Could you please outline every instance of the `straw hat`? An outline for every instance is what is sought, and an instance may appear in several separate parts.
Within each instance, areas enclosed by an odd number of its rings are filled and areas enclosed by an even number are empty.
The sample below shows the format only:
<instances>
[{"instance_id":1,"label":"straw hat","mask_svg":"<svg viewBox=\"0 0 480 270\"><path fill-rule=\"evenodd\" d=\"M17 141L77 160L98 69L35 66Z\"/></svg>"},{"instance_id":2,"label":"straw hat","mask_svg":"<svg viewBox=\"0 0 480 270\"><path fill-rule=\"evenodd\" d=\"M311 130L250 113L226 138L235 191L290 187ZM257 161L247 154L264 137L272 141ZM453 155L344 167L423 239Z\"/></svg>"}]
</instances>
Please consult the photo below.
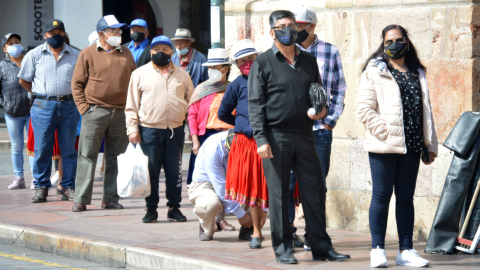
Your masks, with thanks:
<instances>
[{"instance_id":1,"label":"straw hat","mask_svg":"<svg viewBox=\"0 0 480 270\"><path fill-rule=\"evenodd\" d=\"M230 63L232 64L236 64L236 60L253 54L258 54L262 53L261 51L257 51L254 46L254 42L249 39L243 39L245 40L241 40L234 44L232 48L232 52L234 56Z\"/></svg>"},{"instance_id":2,"label":"straw hat","mask_svg":"<svg viewBox=\"0 0 480 270\"><path fill-rule=\"evenodd\" d=\"M220 48L216 48L214 49L209 49L208 53L207 62L202 64L202 66L210 66L221 65L230 64L229 55L229 51L226 49Z\"/></svg>"},{"instance_id":3,"label":"straw hat","mask_svg":"<svg viewBox=\"0 0 480 270\"><path fill-rule=\"evenodd\" d=\"M195 38L194 40L193 37L192 39L190 30L181 28L180 28L176 30L175 35L171 40L175 41L176 40L188 40L192 42L195 42Z\"/></svg>"}]
</instances>

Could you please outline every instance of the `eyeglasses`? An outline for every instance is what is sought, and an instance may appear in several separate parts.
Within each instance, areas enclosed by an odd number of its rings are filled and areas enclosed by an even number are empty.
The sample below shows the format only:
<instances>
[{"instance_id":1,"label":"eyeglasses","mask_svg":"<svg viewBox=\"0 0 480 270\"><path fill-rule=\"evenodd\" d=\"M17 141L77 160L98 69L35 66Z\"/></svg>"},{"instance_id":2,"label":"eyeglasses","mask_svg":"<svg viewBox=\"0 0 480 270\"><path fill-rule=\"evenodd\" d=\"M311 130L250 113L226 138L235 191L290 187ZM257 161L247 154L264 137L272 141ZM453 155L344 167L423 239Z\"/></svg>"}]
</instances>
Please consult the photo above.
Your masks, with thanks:
<instances>
[{"instance_id":1,"label":"eyeglasses","mask_svg":"<svg viewBox=\"0 0 480 270\"><path fill-rule=\"evenodd\" d=\"M385 46L389 46L390 45L394 42L399 43L405 43L406 41L407 40L403 37L399 38L395 39L397 40L386 40L384 43Z\"/></svg>"},{"instance_id":2,"label":"eyeglasses","mask_svg":"<svg viewBox=\"0 0 480 270\"><path fill-rule=\"evenodd\" d=\"M294 31L298 30L298 25L296 24L291 24L287 26L283 25L281 25L274 27L272 27L272 29L277 30L283 31L286 27L288 27L292 30L296 30Z\"/></svg>"},{"instance_id":3,"label":"eyeglasses","mask_svg":"<svg viewBox=\"0 0 480 270\"><path fill-rule=\"evenodd\" d=\"M113 35L117 34L121 34L120 35L122 34L122 30L108 30L103 32L109 34L115 34Z\"/></svg>"}]
</instances>

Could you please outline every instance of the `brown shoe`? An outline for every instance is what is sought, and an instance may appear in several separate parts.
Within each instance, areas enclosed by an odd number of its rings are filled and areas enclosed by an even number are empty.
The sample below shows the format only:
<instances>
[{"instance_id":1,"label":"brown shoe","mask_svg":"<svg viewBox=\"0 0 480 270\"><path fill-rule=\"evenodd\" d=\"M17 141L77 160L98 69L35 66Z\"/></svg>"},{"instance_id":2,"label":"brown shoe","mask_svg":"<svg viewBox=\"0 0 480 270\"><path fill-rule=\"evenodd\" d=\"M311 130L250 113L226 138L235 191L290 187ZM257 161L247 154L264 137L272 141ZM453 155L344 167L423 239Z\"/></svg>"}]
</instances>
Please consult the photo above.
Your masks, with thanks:
<instances>
[{"instance_id":1,"label":"brown shoe","mask_svg":"<svg viewBox=\"0 0 480 270\"><path fill-rule=\"evenodd\" d=\"M72 211L75 212L81 212L86 211L86 205L82 203L74 203L73 208L72 206Z\"/></svg>"},{"instance_id":2,"label":"brown shoe","mask_svg":"<svg viewBox=\"0 0 480 270\"><path fill-rule=\"evenodd\" d=\"M48 192L48 188L41 186L39 187L38 187L35 193L35 195L32 199L32 203L39 203L46 202L47 200Z\"/></svg>"},{"instance_id":3,"label":"brown shoe","mask_svg":"<svg viewBox=\"0 0 480 270\"><path fill-rule=\"evenodd\" d=\"M66 189L62 190L62 200L67 201L74 201L75 193L75 189L71 188Z\"/></svg>"},{"instance_id":4,"label":"brown shoe","mask_svg":"<svg viewBox=\"0 0 480 270\"><path fill-rule=\"evenodd\" d=\"M209 241L213 239L213 237L210 237L204 233L204 230L200 223L199 225L199 240L202 241Z\"/></svg>"},{"instance_id":5,"label":"brown shoe","mask_svg":"<svg viewBox=\"0 0 480 270\"><path fill-rule=\"evenodd\" d=\"M235 231L235 227L227 222L228 221L224 220L220 222L215 223L217 224L217 226L218 230L233 231Z\"/></svg>"},{"instance_id":6,"label":"brown shoe","mask_svg":"<svg viewBox=\"0 0 480 270\"><path fill-rule=\"evenodd\" d=\"M124 209L124 207L120 204L117 202L110 202L102 201L101 206L102 209L116 209L116 210L120 209Z\"/></svg>"}]
</instances>

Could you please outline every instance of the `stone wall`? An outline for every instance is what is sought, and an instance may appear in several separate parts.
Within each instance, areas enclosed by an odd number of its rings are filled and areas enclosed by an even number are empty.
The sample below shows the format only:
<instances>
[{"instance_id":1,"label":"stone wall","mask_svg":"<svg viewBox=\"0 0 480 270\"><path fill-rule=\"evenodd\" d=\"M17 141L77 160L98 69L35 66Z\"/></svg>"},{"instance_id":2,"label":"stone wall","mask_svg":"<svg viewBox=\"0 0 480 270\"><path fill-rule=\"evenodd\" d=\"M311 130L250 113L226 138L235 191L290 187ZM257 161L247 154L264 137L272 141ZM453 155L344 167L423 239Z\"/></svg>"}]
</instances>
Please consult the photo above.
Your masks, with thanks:
<instances>
[{"instance_id":1,"label":"stone wall","mask_svg":"<svg viewBox=\"0 0 480 270\"><path fill-rule=\"evenodd\" d=\"M364 127L358 120L356 115L357 93L361 70L366 59L381 44L381 31L385 26L398 23L407 29L421 59L428 69L427 77L429 86L435 124L440 143L444 141L460 116L462 112L480 109L480 1L454 0L308 0L246 1L226 1L226 46L229 50L238 39L251 38L259 49L265 50L271 47L272 40L269 34L268 16L274 10L289 9L301 4L308 6L317 12L318 22L315 32L320 38L335 45L340 50L347 84L347 92L344 112L334 132L331 167L327 181L329 191L327 197L327 218L329 228L368 232L368 211L371 198L371 179L367 153L363 149ZM444 182L452 157L452 153L440 145L439 156L432 166L421 165L414 202L416 209L414 238L420 240L426 240L430 229ZM388 236L396 236L395 212L395 199L393 195L389 216ZM239 73L234 66L231 79Z\"/></svg>"}]
</instances>

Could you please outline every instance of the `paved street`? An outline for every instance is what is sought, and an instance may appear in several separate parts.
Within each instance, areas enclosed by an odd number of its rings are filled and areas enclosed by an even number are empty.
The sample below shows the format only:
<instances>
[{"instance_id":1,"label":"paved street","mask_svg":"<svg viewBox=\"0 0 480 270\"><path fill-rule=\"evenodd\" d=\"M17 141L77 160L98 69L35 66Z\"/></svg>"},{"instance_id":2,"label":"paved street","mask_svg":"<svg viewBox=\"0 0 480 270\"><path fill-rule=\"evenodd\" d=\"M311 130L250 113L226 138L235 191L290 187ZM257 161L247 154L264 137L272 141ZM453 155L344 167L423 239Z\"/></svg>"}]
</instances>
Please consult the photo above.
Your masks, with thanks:
<instances>
[{"instance_id":1,"label":"paved street","mask_svg":"<svg viewBox=\"0 0 480 270\"><path fill-rule=\"evenodd\" d=\"M112 270L118 268L109 267L81 260L77 260L39 251L12 246L0 245L0 269L17 270L35 270L40 269L44 270L63 269L84 270L88 269L95 270Z\"/></svg>"},{"instance_id":2,"label":"paved street","mask_svg":"<svg viewBox=\"0 0 480 270\"><path fill-rule=\"evenodd\" d=\"M99 176L99 167L97 167L97 177L94 183L94 196L92 204L88 206L88 211L80 213L71 212L72 203L63 201L56 193L51 191L47 203L39 204L29 203L34 191L26 189L9 191L6 187L11 182L11 168L8 170L9 151L0 151L0 165L2 172L10 172L0 176L0 223L13 225L101 241L106 241L119 244L144 248L194 258L254 269L316 269L320 267L330 269L369 269L369 255L370 235L366 233L334 230L329 231L336 249L341 252L351 254L353 258L345 262L312 262L310 253L303 250L297 250L296 256L300 263L294 266L275 264L270 240L268 220L263 232L266 238L262 249L252 250L248 248L248 242L238 240L238 231L215 233L213 242L198 242L198 222L193 212L184 186L182 207L181 209L188 219L187 223L177 223L166 221L165 191L160 189L159 222L146 225L140 221L145 213L144 199L139 198L127 198L120 201L125 207L124 211L104 210L100 208L102 189L102 182ZM480 264L480 255L431 255L423 254L424 243L414 243L420 254L431 261L431 267L437 269L477 269ZM390 268L411 268L396 267L394 262L398 247L396 239L388 238L386 250ZM184 154L183 165L184 180L188 161L188 154ZM238 228L240 227L234 216L228 216L227 220ZM162 172L160 187L164 187L164 177ZM31 177L27 172L25 180L30 181ZM299 226L299 231L303 233L303 226Z\"/></svg>"}]
</instances>

